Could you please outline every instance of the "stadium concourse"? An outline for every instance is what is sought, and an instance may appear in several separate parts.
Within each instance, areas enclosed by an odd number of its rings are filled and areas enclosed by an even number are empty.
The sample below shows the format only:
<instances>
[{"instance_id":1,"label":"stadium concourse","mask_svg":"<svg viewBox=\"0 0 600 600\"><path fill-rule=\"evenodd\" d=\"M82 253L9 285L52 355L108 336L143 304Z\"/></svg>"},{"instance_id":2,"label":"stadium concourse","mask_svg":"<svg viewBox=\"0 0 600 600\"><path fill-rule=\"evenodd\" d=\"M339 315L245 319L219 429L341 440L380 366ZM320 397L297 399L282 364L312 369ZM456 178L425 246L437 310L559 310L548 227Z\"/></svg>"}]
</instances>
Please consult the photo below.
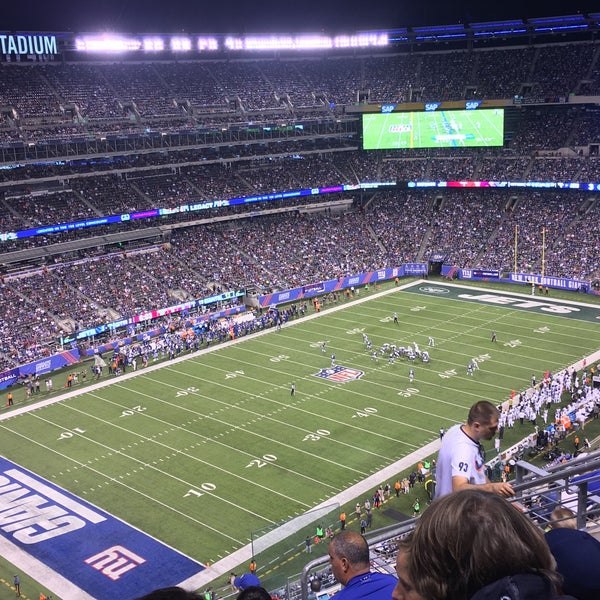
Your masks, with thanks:
<instances>
[{"instance_id":1,"label":"stadium concourse","mask_svg":"<svg viewBox=\"0 0 600 600\"><path fill-rule=\"evenodd\" d=\"M376 473L312 508L310 513L333 505L344 506L377 488L384 481L394 481L402 473L406 473L418 463L434 455L439 450L440 440L436 439L418 450L411 453ZM11 545L9 553L2 538L0 538L0 554L11 557L11 562L22 572L26 573L48 589L63 597L91 598L82 590L38 560ZM186 589L203 589L218 580L222 581L228 574L246 564L252 557L252 545L248 544L179 584ZM120 375L118 379L112 378L75 389L71 391L0 414L0 422L16 416L109 386L116 382L142 376L164 367L166 363L159 363ZM600 361L600 350L592 355L576 362L568 367L568 371L574 370L579 371L587 365ZM352 299L352 304L366 303L375 296L383 296L395 293L403 288L400 286L381 291L377 291L365 297ZM177 357L169 361L169 365L177 364L196 357L200 354L208 353L220 348L216 346ZM321 313L314 313L289 322L286 327L319 318ZM267 335L273 331L267 329L249 335L253 337ZM344 309L348 304L329 307L328 313ZM229 344L239 344L245 341L248 337L225 342Z\"/></svg>"}]
</instances>

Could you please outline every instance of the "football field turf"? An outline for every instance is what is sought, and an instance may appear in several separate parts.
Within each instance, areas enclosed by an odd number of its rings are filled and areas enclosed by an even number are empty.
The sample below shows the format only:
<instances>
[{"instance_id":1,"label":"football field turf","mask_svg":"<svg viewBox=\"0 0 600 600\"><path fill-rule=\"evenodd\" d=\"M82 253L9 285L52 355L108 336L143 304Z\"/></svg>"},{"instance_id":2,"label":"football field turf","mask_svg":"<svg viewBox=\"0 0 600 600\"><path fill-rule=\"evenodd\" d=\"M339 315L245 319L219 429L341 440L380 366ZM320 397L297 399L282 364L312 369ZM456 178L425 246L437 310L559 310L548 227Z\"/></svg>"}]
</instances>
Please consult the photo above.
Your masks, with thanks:
<instances>
[{"instance_id":1,"label":"football field turf","mask_svg":"<svg viewBox=\"0 0 600 600\"><path fill-rule=\"evenodd\" d=\"M252 532L303 514L437 438L439 429L464 420L469 405L482 398L498 403L528 386L532 375L563 368L599 349L600 308L567 301L469 288L443 283L417 282L382 294L361 291L361 301L284 325L282 329L230 343L135 374L112 378L110 385L86 388L73 397L21 413L7 413L0 423L2 456L68 493L146 533L202 565L215 562L249 544ZM363 343L364 332L377 350L385 343L404 346L416 344L432 356L429 364L401 357L390 364L387 353L374 359ZM469 377L466 366L475 357L480 368ZM497 332L497 342L491 342L491 331ZM428 337L435 339L435 347L428 347ZM414 369L414 381L409 382L409 370ZM301 544L306 532L297 533Z\"/></svg>"}]
</instances>

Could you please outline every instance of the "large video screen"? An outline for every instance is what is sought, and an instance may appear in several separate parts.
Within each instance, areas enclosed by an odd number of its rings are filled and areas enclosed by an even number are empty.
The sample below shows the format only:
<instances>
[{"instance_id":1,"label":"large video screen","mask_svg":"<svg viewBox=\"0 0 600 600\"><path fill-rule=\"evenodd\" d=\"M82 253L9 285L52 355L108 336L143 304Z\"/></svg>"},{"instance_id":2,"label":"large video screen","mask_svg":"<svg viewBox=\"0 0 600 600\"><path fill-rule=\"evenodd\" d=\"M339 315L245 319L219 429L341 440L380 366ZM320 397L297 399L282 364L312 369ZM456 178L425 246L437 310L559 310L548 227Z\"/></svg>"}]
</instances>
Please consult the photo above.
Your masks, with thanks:
<instances>
[{"instance_id":1,"label":"large video screen","mask_svg":"<svg viewBox=\"0 0 600 600\"><path fill-rule=\"evenodd\" d=\"M367 150L415 148L436 148L502 146L504 137L504 108L489 109L438 111L424 112L370 113L362 114L363 136L363 149Z\"/></svg>"}]
</instances>

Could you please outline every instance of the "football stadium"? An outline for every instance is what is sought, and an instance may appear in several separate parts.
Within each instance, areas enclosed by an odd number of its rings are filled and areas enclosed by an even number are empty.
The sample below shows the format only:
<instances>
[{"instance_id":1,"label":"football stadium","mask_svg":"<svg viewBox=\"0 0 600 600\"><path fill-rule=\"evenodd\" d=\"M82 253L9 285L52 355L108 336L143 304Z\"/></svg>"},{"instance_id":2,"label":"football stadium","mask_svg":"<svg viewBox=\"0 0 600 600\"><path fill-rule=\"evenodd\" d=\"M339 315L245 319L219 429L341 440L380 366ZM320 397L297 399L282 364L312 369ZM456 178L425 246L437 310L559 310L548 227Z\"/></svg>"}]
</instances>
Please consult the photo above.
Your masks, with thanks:
<instances>
[{"instance_id":1,"label":"football stadium","mask_svg":"<svg viewBox=\"0 0 600 600\"><path fill-rule=\"evenodd\" d=\"M419 539L419 522L436 503L437 457L449 429L464 422L473 404L486 399L499 409L498 430L477 442L481 472L490 485L510 485L520 514L540 532L559 529L556 510L569 511L577 532L600 542L600 465L600 12L565 16L318 34L257 35L6 32L0 35L0 331L0 597L133 600L160 588L180 587L206 600L233 599L248 585L258 584L279 600L329 600L343 584L329 554L330 542L345 528L365 535L372 572L400 575L400 551ZM556 558L563 591L580 600L600 597L592 548L574 567Z\"/></svg>"}]
</instances>

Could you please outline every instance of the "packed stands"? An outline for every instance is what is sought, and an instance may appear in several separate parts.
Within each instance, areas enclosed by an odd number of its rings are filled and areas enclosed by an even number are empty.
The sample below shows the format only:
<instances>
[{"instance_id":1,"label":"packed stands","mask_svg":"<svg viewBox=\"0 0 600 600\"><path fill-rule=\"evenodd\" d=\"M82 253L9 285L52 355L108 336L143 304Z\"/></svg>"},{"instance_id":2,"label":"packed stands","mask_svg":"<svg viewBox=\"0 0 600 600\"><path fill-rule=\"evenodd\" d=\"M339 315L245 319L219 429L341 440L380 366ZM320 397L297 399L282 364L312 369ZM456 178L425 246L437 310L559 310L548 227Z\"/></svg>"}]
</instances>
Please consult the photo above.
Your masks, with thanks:
<instances>
[{"instance_id":1,"label":"packed stands","mask_svg":"<svg viewBox=\"0 0 600 600\"><path fill-rule=\"evenodd\" d=\"M0 233L198 203L217 201L211 208L2 241L0 250L3 271L2 366L11 366L55 350L58 336L100 322L211 293L217 287L225 289L249 285L266 292L356 272L427 259L440 251L451 265L512 270L514 230L519 230L519 269L592 281L600 278L595 262L599 241L595 225L596 197L571 190L408 190L403 187L288 198L232 207L218 204L230 198L380 181L593 181L597 179L598 131L595 102L565 103L569 95L595 92L598 50L595 40L570 43L409 52L402 50L241 60L210 59L185 61L0 63L0 160L6 168L0 169ZM508 99L503 148L456 148L365 152L360 150L359 108L366 103L478 99ZM545 263L541 255L541 230L545 230ZM327 209L335 201L346 201L345 208Z\"/></svg>"}]
</instances>

